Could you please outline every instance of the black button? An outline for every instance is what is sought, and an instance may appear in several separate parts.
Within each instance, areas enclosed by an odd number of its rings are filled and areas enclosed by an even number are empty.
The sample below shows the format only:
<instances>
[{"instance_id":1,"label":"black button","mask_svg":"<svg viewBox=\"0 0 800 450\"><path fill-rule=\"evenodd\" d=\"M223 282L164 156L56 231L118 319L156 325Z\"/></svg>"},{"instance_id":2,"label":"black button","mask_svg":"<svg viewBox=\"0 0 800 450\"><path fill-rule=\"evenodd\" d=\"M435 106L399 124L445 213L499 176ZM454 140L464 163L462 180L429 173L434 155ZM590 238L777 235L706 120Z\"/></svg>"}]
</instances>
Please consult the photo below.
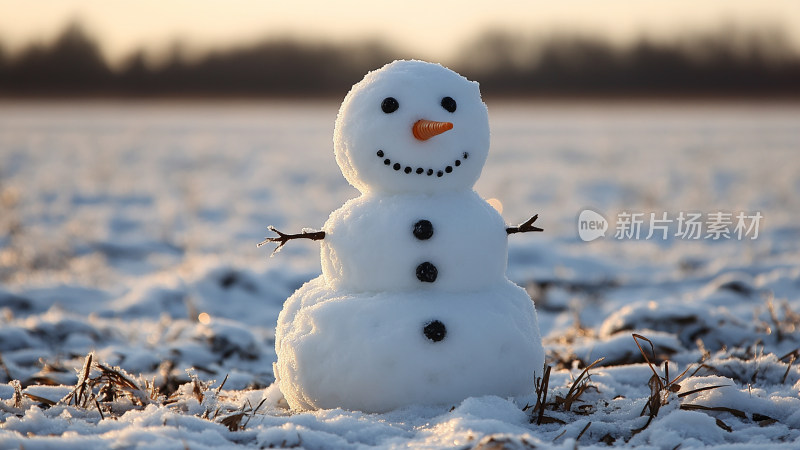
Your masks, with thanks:
<instances>
[{"instance_id":1,"label":"black button","mask_svg":"<svg viewBox=\"0 0 800 450\"><path fill-rule=\"evenodd\" d=\"M436 279L438 274L438 270L432 263L428 262L424 262L417 266L416 271L416 276L420 282L428 282L433 283Z\"/></svg>"},{"instance_id":2,"label":"black button","mask_svg":"<svg viewBox=\"0 0 800 450\"><path fill-rule=\"evenodd\" d=\"M414 223L413 234L417 239L422 240L426 240L432 237L434 232L432 223L429 221L424 219Z\"/></svg>"},{"instance_id":3,"label":"black button","mask_svg":"<svg viewBox=\"0 0 800 450\"><path fill-rule=\"evenodd\" d=\"M434 320L425 325L423 332L425 336L429 339L434 342L438 342L444 339L446 335L446 327L442 322L438 320Z\"/></svg>"}]
</instances>

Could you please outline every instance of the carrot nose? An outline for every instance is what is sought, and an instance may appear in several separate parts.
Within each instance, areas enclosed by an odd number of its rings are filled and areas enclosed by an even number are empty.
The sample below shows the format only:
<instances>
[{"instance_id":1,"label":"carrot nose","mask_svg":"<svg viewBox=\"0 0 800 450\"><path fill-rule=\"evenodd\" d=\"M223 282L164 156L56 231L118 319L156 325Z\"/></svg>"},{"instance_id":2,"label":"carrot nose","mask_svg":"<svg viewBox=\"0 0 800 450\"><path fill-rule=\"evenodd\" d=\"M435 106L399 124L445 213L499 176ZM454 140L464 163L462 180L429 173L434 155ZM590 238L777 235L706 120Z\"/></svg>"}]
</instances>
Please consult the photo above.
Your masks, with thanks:
<instances>
[{"instance_id":1,"label":"carrot nose","mask_svg":"<svg viewBox=\"0 0 800 450\"><path fill-rule=\"evenodd\" d=\"M453 124L449 122L440 122L421 119L416 122L412 127L412 131L415 138L423 141L445 132L453 128Z\"/></svg>"}]
</instances>

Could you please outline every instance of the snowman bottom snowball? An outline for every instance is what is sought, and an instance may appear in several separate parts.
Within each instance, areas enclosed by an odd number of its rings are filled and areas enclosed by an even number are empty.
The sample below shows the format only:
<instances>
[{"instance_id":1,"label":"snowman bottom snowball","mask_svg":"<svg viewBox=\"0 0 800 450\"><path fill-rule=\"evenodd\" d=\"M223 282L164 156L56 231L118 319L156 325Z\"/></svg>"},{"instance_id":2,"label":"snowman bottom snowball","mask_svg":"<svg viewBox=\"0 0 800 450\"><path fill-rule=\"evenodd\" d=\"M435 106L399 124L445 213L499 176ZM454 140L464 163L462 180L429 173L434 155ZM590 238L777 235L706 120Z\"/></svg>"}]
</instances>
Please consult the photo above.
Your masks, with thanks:
<instances>
[{"instance_id":1,"label":"snowman bottom snowball","mask_svg":"<svg viewBox=\"0 0 800 450\"><path fill-rule=\"evenodd\" d=\"M544 355L534 304L526 292L505 277L508 235L543 230L533 225L536 215L519 226L507 226L498 213L473 190L489 152L489 116L477 84L440 65L417 61L396 61L366 75L345 97L335 123L334 152L344 177L362 193L332 213L320 230L289 234L268 227L278 235L261 243L277 242L276 252L291 239L321 240L322 275L301 287L286 301L278 319L275 342L277 360L273 367L280 391L294 410L342 408L370 412L383 412L413 404L455 404L470 396L495 395L506 397L532 394L536 377L543 375Z\"/></svg>"},{"instance_id":2,"label":"snowman bottom snowball","mask_svg":"<svg viewBox=\"0 0 800 450\"><path fill-rule=\"evenodd\" d=\"M428 295L411 292L400 293L345 294L329 291L322 276L303 286L287 301L279 319L276 337L277 354L276 375L282 393L291 407L299 410L340 408L370 412L383 412L413 404L456 404L468 397L484 395L517 396L533 392L534 376L542 371L544 360L534 308L526 292L509 281L482 291Z\"/></svg>"}]
</instances>

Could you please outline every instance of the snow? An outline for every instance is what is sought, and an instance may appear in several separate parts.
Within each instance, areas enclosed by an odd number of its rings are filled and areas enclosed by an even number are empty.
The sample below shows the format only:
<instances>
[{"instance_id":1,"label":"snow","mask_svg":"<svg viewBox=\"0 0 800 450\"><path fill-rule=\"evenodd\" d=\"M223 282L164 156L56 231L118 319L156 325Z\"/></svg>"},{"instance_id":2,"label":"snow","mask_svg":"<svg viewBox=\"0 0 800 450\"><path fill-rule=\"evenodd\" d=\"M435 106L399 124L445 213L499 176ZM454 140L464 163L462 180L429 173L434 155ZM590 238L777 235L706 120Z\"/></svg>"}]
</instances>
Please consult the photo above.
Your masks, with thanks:
<instances>
[{"instance_id":1,"label":"snow","mask_svg":"<svg viewBox=\"0 0 800 450\"><path fill-rule=\"evenodd\" d=\"M800 439L800 372L789 354L800 346L797 312L800 308L799 169L800 111L793 105L724 104L538 105L488 102L493 143L476 191L483 197L501 200L505 222L518 223L538 211L544 232L510 239L508 277L535 295L548 363L552 365L544 422L536 424L536 396L472 398L447 406L411 406L378 415L334 409L300 413L288 411L273 383L274 328L285 298L321 272L318 243L291 243L276 258L256 247L270 223L281 229L320 228L331 211L357 195L336 167L330 142L338 103L298 104L81 104L0 104L0 352L5 368L0 367L0 448L252 448L299 445L310 448L491 446L560 448L621 446L642 447L796 448ZM760 211L765 216L756 240L616 240L608 236L585 244L577 237L577 216L587 206L612 221L617 212ZM142 388L153 379L164 395L143 406L123 395L96 405L48 404L37 398L58 402L73 389L89 349L99 364L121 367ZM660 358L670 358L670 379L690 368L645 430L632 434L646 423L652 372L631 338L633 332L651 339ZM568 410L556 400L565 397L585 366L602 356L607 358L589 371L588 386ZM245 428L230 432L222 418L258 407L241 420ZM22 384L19 404L6 372ZM726 386L679 397L680 393L711 385ZM687 409L688 405L731 410Z\"/></svg>"}]
</instances>

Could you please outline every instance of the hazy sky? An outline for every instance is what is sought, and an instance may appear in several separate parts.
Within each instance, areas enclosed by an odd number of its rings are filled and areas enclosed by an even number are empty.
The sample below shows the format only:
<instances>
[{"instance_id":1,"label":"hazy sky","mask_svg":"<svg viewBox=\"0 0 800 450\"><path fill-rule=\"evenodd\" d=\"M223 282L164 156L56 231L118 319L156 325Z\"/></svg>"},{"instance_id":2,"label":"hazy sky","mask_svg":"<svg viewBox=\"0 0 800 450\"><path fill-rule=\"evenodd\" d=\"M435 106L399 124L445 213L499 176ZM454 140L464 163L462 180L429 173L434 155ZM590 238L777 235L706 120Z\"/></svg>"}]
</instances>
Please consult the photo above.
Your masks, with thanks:
<instances>
[{"instance_id":1,"label":"hazy sky","mask_svg":"<svg viewBox=\"0 0 800 450\"><path fill-rule=\"evenodd\" d=\"M178 38L196 48L217 48L276 35L333 40L352 40L367 36L380 38L402 49L414 51L420 58L445 60L464 42L490 28L516 29L528 32L546 32L554 30L575 30L604 35L621 42L646 32L655 37L691 30L707 29L723 23L780 25L788 32L796 47L800 47L800 0L577 0L543 1L481 0L437 1L428 0L372 1L335 0L331 1L202 0L0 0L0 39L12 51L29 42L50 40L70 19L80 19L92 34L100 38L103 51L114 60L119 60L136 48L162 49Z\"/></svg>"}]
</instances>

